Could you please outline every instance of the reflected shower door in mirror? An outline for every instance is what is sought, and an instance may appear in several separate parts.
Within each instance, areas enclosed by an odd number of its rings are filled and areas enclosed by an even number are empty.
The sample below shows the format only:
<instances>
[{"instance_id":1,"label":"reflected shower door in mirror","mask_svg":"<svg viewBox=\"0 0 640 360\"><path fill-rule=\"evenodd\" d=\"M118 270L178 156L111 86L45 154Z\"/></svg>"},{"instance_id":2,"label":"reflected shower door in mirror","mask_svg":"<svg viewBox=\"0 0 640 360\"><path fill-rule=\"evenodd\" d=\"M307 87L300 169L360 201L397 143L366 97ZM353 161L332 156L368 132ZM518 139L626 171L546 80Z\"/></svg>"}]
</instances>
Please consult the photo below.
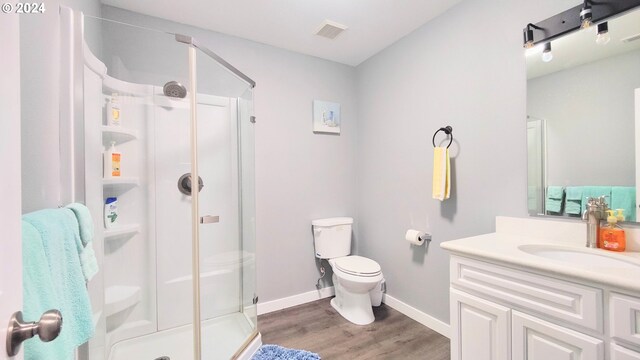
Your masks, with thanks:
<instances>
[{"instance_id":1,"label":"reflected shower door in mirror","mask_svg":"<svg viewBox=\"0 0 640 360\"><path fill-rule=\"evenodd\" d=\"M637 9L609 20L607 37L602 32L603 26L595 25L552 40L550 47L543 43L526 51L527 77L528 201L529 215L549 215L580 218L585 208L587 198L605 196L611 209L623 209L627 221L635 222L639 201L636 190L640 177L638 173L640 124L640 10ZM546 49L552 49L552 54L545 54Z\"/></svg>"}]
</instances>

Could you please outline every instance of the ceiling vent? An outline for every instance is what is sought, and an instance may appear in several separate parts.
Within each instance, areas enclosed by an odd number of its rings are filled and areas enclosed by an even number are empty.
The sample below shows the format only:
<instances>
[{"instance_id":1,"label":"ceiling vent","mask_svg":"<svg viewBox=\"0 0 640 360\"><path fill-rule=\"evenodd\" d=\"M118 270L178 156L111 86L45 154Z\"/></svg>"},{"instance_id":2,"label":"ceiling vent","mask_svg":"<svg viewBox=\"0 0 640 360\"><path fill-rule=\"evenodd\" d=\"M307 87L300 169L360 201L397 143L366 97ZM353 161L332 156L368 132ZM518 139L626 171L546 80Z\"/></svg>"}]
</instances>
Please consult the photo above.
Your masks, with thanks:
<instances>
[{"instance_id":1,"label":"ceiling vent","mask_svg":"<svg viewBox=\"0 0 640 360\"><path fill-rule=\"evenodd\" d=\"M347 26L329 20L325 20L314 34L330 39L334 39L345 30L347 29Z\"/></svg>"},{"instance_id":2,"label":"ceiling vent","mask_svg":"<svg viewBox=\"0 0 640 360\"><path fill-rule=\"evenodd\" d=\"M625 43L629 43L635 41L640 40L640 33L635 35L634 35L621 39L621 41Z\"/></svg>"}]
</instances>

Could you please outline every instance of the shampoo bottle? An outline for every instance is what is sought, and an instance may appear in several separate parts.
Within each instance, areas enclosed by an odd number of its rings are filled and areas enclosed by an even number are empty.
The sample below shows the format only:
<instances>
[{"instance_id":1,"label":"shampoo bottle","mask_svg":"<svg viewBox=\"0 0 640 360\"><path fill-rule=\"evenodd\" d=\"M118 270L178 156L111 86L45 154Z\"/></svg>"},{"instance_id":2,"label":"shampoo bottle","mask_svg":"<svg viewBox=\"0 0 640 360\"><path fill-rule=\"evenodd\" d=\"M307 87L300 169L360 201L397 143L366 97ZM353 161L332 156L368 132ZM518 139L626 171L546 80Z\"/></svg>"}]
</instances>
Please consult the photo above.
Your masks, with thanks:
<instances>
[{"instance_id":1,"label":"shampoo bottle","mask_svg":"<svg viewBox=\"0 0 640 360\"><path fill-rule=\"evenodd\" d=\"M602 227L600 231L600 237L601 245L600 247L606 250L622 252L625 251L626 245L626 236L624 230L617 224L618 220L618 216L614 215L614 210L608 210L609 215L607 218L607 225ZM623 220L624 216L620 210L619 214Z\"/></svg>"},{"instance_id":2,"label":"shampoo bottle","mask_svg":"<svg viewBox=\"0 0 640 360\"><path fill-rule=\"evenodd\" d=\"M103 163L104 163L104 178L112 178L121 176L121 153L115 149L115 142L112 141L109 149L105 151Z\"/></svg>"},{"instance_id":3,"label":"shampoo bottle","mask_svg":"<svg viewBox=\"0 0 640 360\"><path fill-rule=\"evenodd\" d=\"M117 197L110 197L105 200L104 219L104 225L106 229L110 229L117 224L118 213L117 206Z\"/></svg>"},{"instance_id":4,"label":"shampoo bottle","mask_svg":"<svg viewBox=\"0 0 640 360\"><path fill-rule=\"evenodd\" d=\"M107 105L107 126L121 126L121 112L120 105L117 93L113 93Z\"/></svg>"}]
</instances>

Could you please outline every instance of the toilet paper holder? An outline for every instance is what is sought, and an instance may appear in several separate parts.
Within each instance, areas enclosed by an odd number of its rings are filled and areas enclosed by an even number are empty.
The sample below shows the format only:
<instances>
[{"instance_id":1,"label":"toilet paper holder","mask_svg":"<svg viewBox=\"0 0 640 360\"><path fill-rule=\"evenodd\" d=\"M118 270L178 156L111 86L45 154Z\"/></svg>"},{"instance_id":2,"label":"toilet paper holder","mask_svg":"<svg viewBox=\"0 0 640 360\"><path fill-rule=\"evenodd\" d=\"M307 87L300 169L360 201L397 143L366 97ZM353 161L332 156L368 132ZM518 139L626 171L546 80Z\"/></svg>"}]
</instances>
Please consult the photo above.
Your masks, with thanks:
<instances>
[{"instance_id":1,"label":"toilet paper holder","mask_svg":"<svg viewBox=\"0 0 640 360\"><path fill-rule=\"evenodd\" d=\"M432 235L429 233L424 233L424 235L419 236L419 239L423 241L428 242L432 240Z\"/></svg>"},{"instance_id":2,"label":"toilet paper holder","mask_svg":"<svg viewBox=\"0 0 640 360\"><path fill-rule=\"evenodd\" d=\"M431 234L418 230L412 229L408 229L405 235L405 240L412 244L416 246L420 246L426 242L428 242L427 243L431 241Z\"/></svg>"}]
</instances>

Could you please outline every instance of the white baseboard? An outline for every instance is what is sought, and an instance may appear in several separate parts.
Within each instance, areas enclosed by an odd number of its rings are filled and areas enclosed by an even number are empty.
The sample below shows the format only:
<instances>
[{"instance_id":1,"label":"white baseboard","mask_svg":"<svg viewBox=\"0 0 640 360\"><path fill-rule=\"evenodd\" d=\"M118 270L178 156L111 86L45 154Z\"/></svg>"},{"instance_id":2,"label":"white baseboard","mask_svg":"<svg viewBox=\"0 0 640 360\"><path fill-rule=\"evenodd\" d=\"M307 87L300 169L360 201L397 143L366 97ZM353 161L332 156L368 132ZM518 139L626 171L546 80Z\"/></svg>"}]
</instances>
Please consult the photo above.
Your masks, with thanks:
<instances>
[{"instance_id":1,"label":"white baseboard","mask_svg":"<svg viewBox=\"0 0 640 360\"><path fill-rule=\"evenodd\" d=\"M448 338L450 338L450 327L449 325L407 304L387 294L383 294L383 302L388 306L396 310L410 318L435 331Z\"/></svg>"},{"instance_id":2,"label":"white baseboard","mask_svg":"<svg viewBox=\"0 0 640 360\"><path fill-rule=\"evenodd\" d=\"M325 298L330 297L335 295L335 291L333 286L317 290L304 293L261 303L257 303L257 314L260 315L280 310L299 305Z\"/></svg>"},{"instance_id":3,"label":"white baseboard","mask_svg":"<svg viewBox=\"0 0 640 360\"><path fill-rule=\"evenodd\" d=\"M335 295L334 286L304 293L257 304L257 311L258 315L270 313L325 298L330 297ZM449 325L399 300L387 294L383 294L383 301L386 305L396 310L410 318L435 331L448 338L450 337L450 327Z\"/></svg>"}]
</instances>

